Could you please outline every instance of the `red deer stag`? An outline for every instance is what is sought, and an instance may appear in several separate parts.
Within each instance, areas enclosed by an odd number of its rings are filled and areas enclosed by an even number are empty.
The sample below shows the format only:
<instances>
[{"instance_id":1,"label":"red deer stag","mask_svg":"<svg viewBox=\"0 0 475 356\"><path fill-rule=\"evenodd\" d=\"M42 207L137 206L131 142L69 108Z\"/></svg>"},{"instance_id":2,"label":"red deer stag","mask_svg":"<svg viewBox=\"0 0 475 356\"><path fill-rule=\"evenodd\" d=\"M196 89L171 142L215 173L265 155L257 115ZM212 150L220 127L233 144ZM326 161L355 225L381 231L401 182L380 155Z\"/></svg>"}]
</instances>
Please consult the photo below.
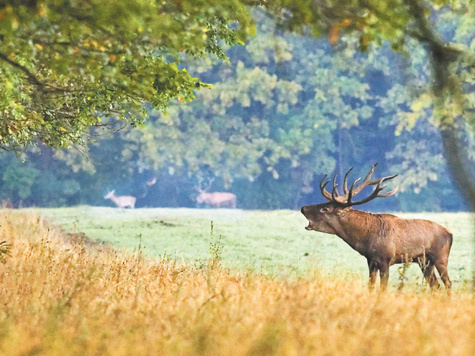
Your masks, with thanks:
<instances>
[{"instance_id":1,"label":"red deer stag","mask_svg":"<svg viewBox=\"0 0 475 356\"><path fill-rule=\"evenodd\" d=\"M134 209L136 201L136 197L132 196L118 196L114 195L115 191L116 190L112 190L104 196L104 199L110 199L116 204L118 208L122 208L129 207L133 209Z\"/></svg>"},{"instance_id":2,"label":"red deer stag","mask_svg":"<svg viewBox=\"0 0 475 356\"><path fill-rule=\"evenodd\" d=\"M386 187L380 186L386 181L393 179L396 175L375 179L371 179L377 163L371 169L362 183L357 186L358 179L347 189L347 179L351 169L345 174L343 188L344 195L340 195L337 189L336 174L333 180L333 189L330 194L325 188L329 181L325 182L327 175L324 176L320 184L321 194L331 202L301 207L301 211L309 222L305 230L313 230L339 236L355 250L366 257L369 269L369 287L373 290L379 269L382 290L386 289L389 275L389 267L395 263L417 262L420 266L427 282L432 289L440 286L433 268L436 268L446 288L451 288L451 282L448 275L447 267L450 250L452 243L452 235L446 228L432 221L417 219L404 219L388 214L374 214L352 209L353 206L364 204L378 197L388 197L394 195L398 188L386 193L380 193ZM353 197L368 186L375 186L374 190L368 197L354 202Z\"/></svg>"},{"instance_id":3,"label":"red deer stag","mask_svg":"<svg viewBox=\"0 0 475 356\"><path fill-rule=\"evenodd\" d=\"M220 192L208 193L208 192L214 180L213 178L209 183L207 188L203 190L201 186L201 180L199 183L199 187L195 189L197 190L199 194L196 198L197 204L205 204L211 206L215 208L219 208L222 206L226 206L235 209L236 207L237 198L235 194L230 193L226 192Z\"/></svg>"}]
</instances>

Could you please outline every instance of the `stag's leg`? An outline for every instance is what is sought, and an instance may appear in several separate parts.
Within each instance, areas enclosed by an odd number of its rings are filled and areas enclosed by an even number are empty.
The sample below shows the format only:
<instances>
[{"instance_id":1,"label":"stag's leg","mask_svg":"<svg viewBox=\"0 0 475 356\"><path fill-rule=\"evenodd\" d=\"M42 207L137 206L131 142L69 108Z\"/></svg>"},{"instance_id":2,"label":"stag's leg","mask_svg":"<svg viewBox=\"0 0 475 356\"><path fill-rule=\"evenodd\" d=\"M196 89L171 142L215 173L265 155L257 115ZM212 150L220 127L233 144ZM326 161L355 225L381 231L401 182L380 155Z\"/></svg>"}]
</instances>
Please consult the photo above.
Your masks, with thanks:
<instances>
[{"instance_id":1,"label":"stag's leg","mask_svg":"<svg viewBox=\"0 0 475 356\"><path fill-rule=\"evenodd\" d=\"M378 265L376 262L368 260L369 274L369 289L371 292L374 288L375 283L376 281L378 270Z\"/></svg>"},{"instance_id":2,"label":"stag's leg","mask_svg":"<svg viewBox=\"0 0 475 356\"><path fill-rule=\"evenodd\" d=\"M388 282L389 276L389 263L388 261L384 261L379 264L380 276L380 287L382 291L386 290Z\"/></svg>"},{"instance_id":3,"label":"stag's leg","mask_svg":"<svg viewBox=\"0 0 475 356\"><path fill-rule=\"evenodd\" d=\"M447 261L445 260L446 261L441 260L443 261L437 261L435 265L444 284L447 289L450 289L452 285L452 283L448 275L447 265Z\"/></svg>"},{"instance_id":4,"label":"stag's leg","mask_svg":"<svg viewBox=\"0 0 475 356\"><path fill-rule=\"evenodd\" d=\"M435 274L435 265L431 262L430 261L427 265L423 264L419 264L424 275L426 281L432 289L436 289L439 288L439 283Z\"/></svg>"},{"instance_id":5,"label":"stag's leg","mask_svg":"<svg viewBox=\"0 0 475 356\"><path fill-rule=\"evenodd\" d=\"M452 284L450 279L448 275L448 271L447 268L449 255L452 242L452 236L451 234L447 236L447 241L441 249L435 261L435 265L444 284L447 289L450 289Z\"/></svg>"}]
</instances>

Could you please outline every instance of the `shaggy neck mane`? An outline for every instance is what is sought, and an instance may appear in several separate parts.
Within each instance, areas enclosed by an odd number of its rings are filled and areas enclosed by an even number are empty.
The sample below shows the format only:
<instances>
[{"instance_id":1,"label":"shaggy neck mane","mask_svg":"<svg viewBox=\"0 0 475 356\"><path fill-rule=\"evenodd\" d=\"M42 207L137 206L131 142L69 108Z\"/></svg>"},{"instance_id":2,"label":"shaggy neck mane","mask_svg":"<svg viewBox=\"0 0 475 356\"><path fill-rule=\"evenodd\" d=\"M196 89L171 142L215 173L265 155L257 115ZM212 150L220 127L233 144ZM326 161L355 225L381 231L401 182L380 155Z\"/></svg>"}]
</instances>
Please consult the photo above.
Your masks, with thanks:
<instances>
[{"instance_id":1,"label":"shaggy neck mane","mask_svg":"<svg viewBox=\"0 0 475 356\"><path fill-rule=\"evenodd\" d=\"M384 216L388 217L393 215L385 214L375 214L358 210L350 209L341 217L339 226L334 227L335 233L356 250L360 251L360 245L366 241L371 232L377 229L384 229L385 221Z\"/></svg>"}]
</instances>

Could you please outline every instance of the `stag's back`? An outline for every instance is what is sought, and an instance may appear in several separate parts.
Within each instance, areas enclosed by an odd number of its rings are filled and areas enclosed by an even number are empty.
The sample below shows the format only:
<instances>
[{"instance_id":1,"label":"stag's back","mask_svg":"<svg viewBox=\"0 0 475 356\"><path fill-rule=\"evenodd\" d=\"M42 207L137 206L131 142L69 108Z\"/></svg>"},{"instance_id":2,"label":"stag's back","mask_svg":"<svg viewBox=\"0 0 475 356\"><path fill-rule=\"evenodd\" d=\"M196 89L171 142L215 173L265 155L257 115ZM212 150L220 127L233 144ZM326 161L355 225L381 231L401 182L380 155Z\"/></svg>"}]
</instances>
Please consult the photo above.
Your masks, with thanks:
<instances>
[{"instance_id":1,"label":"stag's back","mask_svg":"<svg viewBox=\"0 0 475 356\"><path fill-rule=\"evenodd\" d=\"M444 227L432 221L420 219L405 219L389 214L375 214L382 222L381 226L384 232L381 236L386 236L385 240L393 251L395 255L400 255L417 256L427 254L436 254L446 245L450 248L452 241L452 233Z\"/></svg>"}]
</instances>

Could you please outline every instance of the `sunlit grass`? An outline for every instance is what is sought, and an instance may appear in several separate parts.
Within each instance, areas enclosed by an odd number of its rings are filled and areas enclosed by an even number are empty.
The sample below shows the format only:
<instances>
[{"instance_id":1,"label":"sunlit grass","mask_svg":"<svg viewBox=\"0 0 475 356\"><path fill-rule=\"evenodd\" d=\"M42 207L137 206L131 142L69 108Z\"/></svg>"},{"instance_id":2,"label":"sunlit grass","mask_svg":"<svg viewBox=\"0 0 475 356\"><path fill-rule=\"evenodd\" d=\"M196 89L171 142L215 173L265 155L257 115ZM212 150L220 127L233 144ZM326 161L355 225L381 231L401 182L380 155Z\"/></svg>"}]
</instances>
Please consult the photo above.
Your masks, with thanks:
<instances>
[{"instance_id":1,"label":"sunlit grass","mask_svg":"<svg viewBox=\"0 0 475 356\"><path fill-rule=\"evenodd\" d=\"M475 355L475 300L468 288L459 287L449 296L443 291L433 293L408 289L401 292L369 293L362 280L337 277L328 278L317 270L298 279L272 278L248 272L232 272L220 266L220 244L208 245L208 255L201 266L180 263L166 258L155 260L145 259L137 245L135 253L120 253L105 247L91 245L79 236L66 236L36 215L0 212L1 241L8 240L12 245L5 263L0 265L0 298L2 305L0 312L0 353L6 355L292 355Z\"/></svg>"}]
</instances>

